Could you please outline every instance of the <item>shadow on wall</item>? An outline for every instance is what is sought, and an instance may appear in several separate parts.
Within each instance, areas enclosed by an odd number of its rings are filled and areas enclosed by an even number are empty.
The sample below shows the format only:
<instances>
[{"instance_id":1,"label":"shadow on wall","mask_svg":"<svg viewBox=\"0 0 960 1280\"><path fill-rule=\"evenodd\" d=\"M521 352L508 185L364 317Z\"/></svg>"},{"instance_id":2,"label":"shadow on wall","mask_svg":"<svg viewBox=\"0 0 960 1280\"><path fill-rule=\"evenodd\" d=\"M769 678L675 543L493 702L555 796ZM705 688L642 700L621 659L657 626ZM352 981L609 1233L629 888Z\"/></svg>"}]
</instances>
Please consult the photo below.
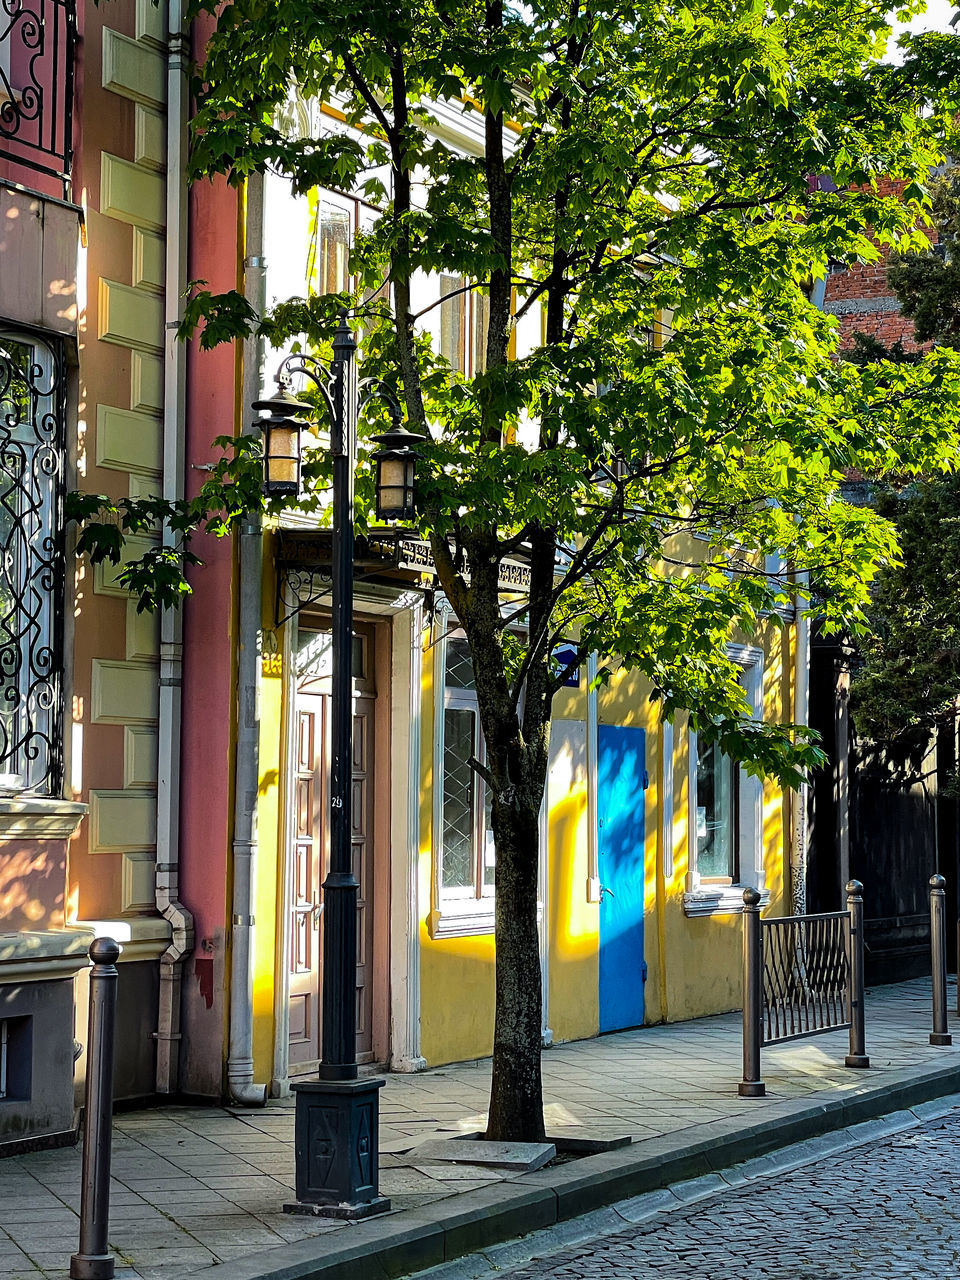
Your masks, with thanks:
<instances>
[{"instance_id":1,"label":"shadow on wall","mask_svg":"<svg viewBox=\"0 0 960 1280\"><path fill-rule=\"evenodd\" d=\"M66 842L31 842L21 845L7 844L0 853L0 931L11 932L60 928L64 926L66 882Z\"/></svg>"}]
</instances>

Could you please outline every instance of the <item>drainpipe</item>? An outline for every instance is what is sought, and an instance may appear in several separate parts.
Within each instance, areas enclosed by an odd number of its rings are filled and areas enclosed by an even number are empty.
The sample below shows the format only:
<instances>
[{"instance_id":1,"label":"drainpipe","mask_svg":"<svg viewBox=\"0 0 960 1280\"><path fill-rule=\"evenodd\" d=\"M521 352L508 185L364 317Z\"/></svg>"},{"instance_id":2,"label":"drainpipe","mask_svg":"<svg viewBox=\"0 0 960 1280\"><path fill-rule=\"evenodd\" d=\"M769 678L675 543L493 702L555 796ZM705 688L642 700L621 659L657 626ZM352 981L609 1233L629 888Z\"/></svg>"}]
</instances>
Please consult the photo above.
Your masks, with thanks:
<instances>
[{"instance_id":1,"label":"drainpipe","mask_svg":"<svg viewBox=\"0 0 960 1280\"><path fill-rule=\"evenodd\" d=\"M791 895L793 914L804 915L807 909L807 885L809 834L808 808L809 804L809 783L805 780L793 794L793 828L791 846ZM809 724L809 677L811 648L809 606L809 599L798 596L796 631L794 722L805 727ZM814 280L809 300L817 309L824 310L827 276ZM809 574L802 574L803 583L808 583Z\"/></svg>"},{"instance_id":2,"label":"drainpipe","mask_svg":"<svg viewBox=\"0 0 960 1280\"><path fill-rule=\"evenodd\" d=\"M795 915L804 915L807 907L808 807L808 782L804 781L793 795L793 825L791 883L792 907ZM809 723L809 690L810 634L809 601L799 596L797 602L794 723L806 727Z\"/></svg>"},{"instance_id":3,"label":"drainpipe","mask_svg":"<svg viewBox=\"0 0 960 1280\"><path fill-rule=\"evenodd\" d=\"M236 1103L258 1107L266 1102L266 1085L254 1082L253 1049L253 988L254 896L257 847L257 805L259 782L259 717L260 673L259 636L261 624L262 535L259 515L249 514L241 525L239 537L239 619L237 715L233 857L233 882L229 1041L227 1075L229 1095ZM263 313L265 301L265 269L263 259L263 176L257 173L247 178L244 247L244 294L258 316ZM244 341L241 416L243 434L257 434L250 417L252 403L260 397L261 342L254 336Z\"/></svg>"},{"instance_id":4,"label":"drainpipe","mask_svg":"<svg viewBox=\"0 0 960 1280\"><path fill-rule=\"evenodd\" d=\"M182 965L194 944L194 918L179 900L179 823L181 758L182 616L179 609L163 610L160 620L160 662L158 734L157 856L155 901L158 912L172 925L172 940L161 958L157 1032L156 1089L159 1095L178 1091ZM177 336L186 280L187 196L184 166L186 154L188 45L181 0L169 0L167 58L167 170L165 274L165 346L163 435L163 497L172 502L184 496L185 351Z\"/></svg>"}]
</instances>

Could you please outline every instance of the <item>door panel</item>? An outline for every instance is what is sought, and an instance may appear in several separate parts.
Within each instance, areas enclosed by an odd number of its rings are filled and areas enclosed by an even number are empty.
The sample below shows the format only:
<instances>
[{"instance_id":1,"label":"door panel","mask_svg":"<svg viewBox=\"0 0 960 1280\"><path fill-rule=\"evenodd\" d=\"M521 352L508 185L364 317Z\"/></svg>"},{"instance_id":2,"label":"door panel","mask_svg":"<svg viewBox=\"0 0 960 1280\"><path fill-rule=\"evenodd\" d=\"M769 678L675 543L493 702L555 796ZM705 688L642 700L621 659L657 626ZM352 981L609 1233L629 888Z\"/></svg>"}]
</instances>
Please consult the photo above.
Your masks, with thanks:
<instances>
[{"instance_id":1,"label":"door panel","mask_svg":"<svg viewBox=\"0 0 960 1280\"><path fill-rule=\"evenodd\" d=\"M326 777L323 754L328 735L329 698L322 695L299 693L296 706L297 750L295 789L295 842L293 852L293 899L291 911L291 946L289 1055L291 1070L317 1062L320 1055L320 1009L319 992L321 888L327 838L326 803Z\"/></svg>"},{"instance_id":2,"label":"door panel","mask_svg":"<svg viewBox=\"0 0 960 1280\"><path fill-rule=\"evenodd\" d=\"M648 782L645 767L645 730L600 724L598 728L598 858L601 893L599 912L599 1024L601 1033L641 1025L644 1017L644 985L646 970L643 953L644 933L644 790Z\"/></svg>"},{"instance_id":3,"label":"door panel","mask_svg":"<svg viewBox=\"0 0 960 1280\"><path fill-rule=\"evenodd\" d=\"M331 736L329 647L322 633L302 632L301 646L314 652L310 668L299 680L296 695L296 777L294 781L295 828L292 871L293 895L290 923L289 1065L292 1076L314 1069L321 1056L322 883L329 867L329 796ZM373 631L359 628L354 662L361 675L354 684L352 816L352 868L359 885L357 911L357 1052L360 1062L373 1058L374 908L374 831L375 687L366 670L372 666Z\"/></svg>"}]
</instances>

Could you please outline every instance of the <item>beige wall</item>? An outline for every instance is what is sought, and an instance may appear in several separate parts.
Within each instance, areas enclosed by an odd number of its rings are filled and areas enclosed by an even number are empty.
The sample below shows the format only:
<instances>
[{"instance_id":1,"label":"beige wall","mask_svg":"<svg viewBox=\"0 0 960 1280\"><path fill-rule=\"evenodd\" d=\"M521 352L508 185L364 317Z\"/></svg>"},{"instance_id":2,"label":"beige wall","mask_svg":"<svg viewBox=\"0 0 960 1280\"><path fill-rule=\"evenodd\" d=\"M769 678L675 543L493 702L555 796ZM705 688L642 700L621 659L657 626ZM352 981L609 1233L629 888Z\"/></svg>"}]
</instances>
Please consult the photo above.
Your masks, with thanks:
<instances>
[{"instance_id":1,"label":"beige wall","mask_svg":"<svg viewBox=\"0 0 960 1280\"><path fill-rule=\"evenodd\" d=\"M165 163L166 5L134 0L126 5L87 6L84 58L82 138L74 196L84 209L87 248L81 259L80 361L77 450L77 486L116 498L160 491L163 400ZM72 563L75 608L74 695L67 717L75 748L69 782L72 795L90 803L90 816L71 849L70 886L72 912L82 920L153 915L155 875L158 673L158 625L155 616L138 613L112 567ZM139 555L149 542L133 539L124 555Z\"/></svg>"}]
</instances>

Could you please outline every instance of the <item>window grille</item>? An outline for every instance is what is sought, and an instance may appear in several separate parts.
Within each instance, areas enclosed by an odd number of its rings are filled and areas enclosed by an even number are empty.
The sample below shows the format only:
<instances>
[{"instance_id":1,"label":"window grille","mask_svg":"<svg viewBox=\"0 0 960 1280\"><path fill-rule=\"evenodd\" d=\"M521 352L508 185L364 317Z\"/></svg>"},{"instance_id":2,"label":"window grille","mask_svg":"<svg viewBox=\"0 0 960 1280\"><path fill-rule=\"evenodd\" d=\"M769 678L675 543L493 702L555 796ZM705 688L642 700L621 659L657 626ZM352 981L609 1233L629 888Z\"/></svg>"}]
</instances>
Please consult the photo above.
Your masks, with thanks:
<instances>
[{"instance_id":1,"label":"window grille","mask_svg":"<svg viewBox=\"0 0 960 1280\"><path fill-rule=\"evenodd\" d=\"M43 175L56 181L64 198L69 195L72 154L72 124L76 14L75 0L1 0L0 5L0 175L33 186L30 175Z\"/></svg>"},{"instance_id":2,"label":"window grille","mask_svg":"<svg viewBox=\"0 0 960 1280\"><path fill-rule=\"evenodd\" d=\"M484 782L469 764L471 757L484 761L485 751L480 726L471 655L466 637L455 633L446 640L442 762L442 852L440 874L442 897L482 898L492 895L495 875L493 836L491 826L491 800Z\"/></svg>"},{"instance_id":3,"label":"window grille","mask_svg":"<svg viewBox=\"0 0 960 1280\"><path fill-rule=\"evenodd\" d=\"M56 793L62 784L62 608L64 573L63 524L65 424L65 374L62 347L33 334L0 330L0 792Z\"/></svg>"}]
</instances>

